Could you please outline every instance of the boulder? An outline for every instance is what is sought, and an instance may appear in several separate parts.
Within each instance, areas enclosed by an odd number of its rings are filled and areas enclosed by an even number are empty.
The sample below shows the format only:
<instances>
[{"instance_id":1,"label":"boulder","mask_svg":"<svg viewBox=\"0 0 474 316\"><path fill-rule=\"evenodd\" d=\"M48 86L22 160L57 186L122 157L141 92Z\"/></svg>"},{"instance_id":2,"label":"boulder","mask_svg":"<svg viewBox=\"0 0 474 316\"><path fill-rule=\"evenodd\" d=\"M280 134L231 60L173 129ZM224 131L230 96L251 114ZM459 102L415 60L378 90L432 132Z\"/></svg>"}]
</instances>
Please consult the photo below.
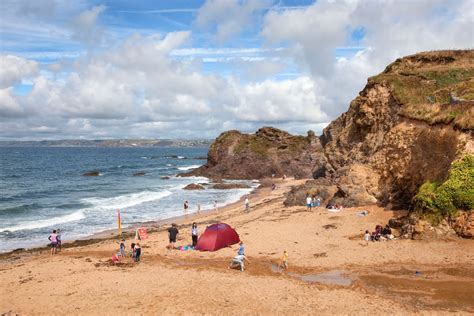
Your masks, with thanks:
<instances>
[{"instance_id":1,"label":"boulder","mask_svg":"<svg viewBox=\"0 0 474 316\"><path fill-rule=\"evenodd\" d=\"M334 195L338 190L337 186L333 183L327 179L321 178L319 179L306 181L304 185L298 186L293 186L290 191L286 194L286 198L284 202L284 206L304 206L306 203L306 197L308 194L312 196L313 195L321 199L321 205L326 205L327 203Z\"/></svg>"},{"instance_id":2,"label":"boulder","mask_svg":"<svg viewBox=\"0 0 474 316\"><path fill-rule=\"evenodd\" d=\"M187 185L182 189L187 190L202 190L206 189L201 185L192 183Z\"/></svg>"},{"instance_id":3,"label":"boulder","mask_svg":"<svg viewBox=\"0 0 474 316\"><path fill-rule=\"evenodd\" d=\"M98 171L91 171L84 173L83 176L100 176L100 172Z\"/></svg>"},{"instance_id":4,"label":"boulder","mask_svg":"<svg viewBox=\"0 0 474 316\"><path fill-rule=\"evenodd\" d=\"M455 219L453 224L453 228L460 237L473 239L474 237L474 212L470 211L471 212L460 212L460 213Z\"/></svg>"}]
</instances>

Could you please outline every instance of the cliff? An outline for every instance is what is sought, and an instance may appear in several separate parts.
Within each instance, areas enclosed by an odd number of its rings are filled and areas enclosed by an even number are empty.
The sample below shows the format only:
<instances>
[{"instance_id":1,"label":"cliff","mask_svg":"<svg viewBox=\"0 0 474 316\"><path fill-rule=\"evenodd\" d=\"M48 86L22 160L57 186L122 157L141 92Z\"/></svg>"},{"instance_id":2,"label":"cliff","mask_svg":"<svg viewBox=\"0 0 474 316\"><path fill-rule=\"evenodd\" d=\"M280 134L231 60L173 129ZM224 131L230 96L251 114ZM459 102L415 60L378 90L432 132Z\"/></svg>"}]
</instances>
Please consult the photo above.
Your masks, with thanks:
<instances>
[{"instance_id":1,"label":"cliff","mask_svg":"<svg viewBox=\"0 0 474 316\"><path fill-rule=\"evenodd\" d=\"M473 133L474 123L474 51L443 51L422 53L402 58L389 65L382 73L369 79L367 85L351 103L348 111L331 123L323 132L321 140L328 163L334 171L331 176L347 196L363 193L366 197L371 196L381 204L393 208L406 208L411 206L412 199L422 184L428 181L443 182L446 178L452 162L465 155L474 153Z\"/></svg>"},{"instance_id":2,"label":"cliff","mask_svg":"<svg viewBox=\"0 0 474 316\"><path fill-rule=\"evenodd\" d=\"M309 192L324 197L324 202L330 201L347 206L365 205L375 203L391 208L412 208L413 198L424 183L442 183L447 179L452 163L464 157L474 154L474 50L427 52L401 58L391 64L379 75L369 78L366 86L350 104L349 109L325 128L321 137L317 139L312 132L306 137L291 135L283 131L268 127L260 129L254 134L243 134L237 131L222 133L210 147L207 164L189 174L223 178L251 179L267 177L273 174L315 179L298 188L294 188L287 198L286 205L304 203L302 196ZM471 175L464 187L473 192Z\"/></svg>"},{"instance_id":3,"label":"cliff","mask_svg":"<svg viewBox=\"0 0 474 316\"><path fill-rule=\"evenodd\" d=\"M213 178L246 179L257 179L269 177L273 174L280 177L286 174L299 178L312 178L312 171L322 150L319 139L313 133L309 133L307 137L292 135L284 131L270 127L263 127L254 134L244 134L238 131L230 131L222 133L210 146L208 154L207 164L182 176L203 176Z\"/></svg>"}]
</instances>

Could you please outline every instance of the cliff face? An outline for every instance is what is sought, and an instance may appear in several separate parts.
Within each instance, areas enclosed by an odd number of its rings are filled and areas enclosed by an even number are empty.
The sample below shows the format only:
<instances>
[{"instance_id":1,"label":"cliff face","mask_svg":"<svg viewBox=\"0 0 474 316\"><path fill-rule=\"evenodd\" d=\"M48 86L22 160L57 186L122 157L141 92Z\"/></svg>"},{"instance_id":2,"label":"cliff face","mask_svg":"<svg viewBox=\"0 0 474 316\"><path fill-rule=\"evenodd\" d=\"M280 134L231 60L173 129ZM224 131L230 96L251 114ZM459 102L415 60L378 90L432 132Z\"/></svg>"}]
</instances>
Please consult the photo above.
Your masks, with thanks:
<instances>
[{"instance_id":1,"label":"cliff face","mask_svg":"<svg viewBox=\"0 0 474 316\"><path fill-rule=\"evenodd\" d=\"M214 178L218 177L234 179L256 179L269 177L273 174L280 177L285 174L301 178L311 178L313 167L321 156L322 148L318 138L309 132L307 137L293 135L275 128L265 127L260 129L254 134L244 134L237 131L230 131L222 133L210 146L208 154L207 164L185 175L196 175Z\"/></svg>"},{"instance_id":2,"label":"cliff face","mask_svg":"<svg viewBox=\"0 0 474 316\"><path fill-rule=\"evenodd\" d=\"M427 181L444 182L453 161L465 155L474 153L474 50L462 51L443 51L422 53L402 58L391 64L379 75L369 78L366 86L350 104L348 111L328 125L319 139L309 132L308 137L294 136L274 128L263 128L251 135L233 131L222 133L210 147L207 164L189 174L223 178L251 179L267 177L273 174L318 179L293 190L288 197L286 205L303 203L301 196L310 192L326 197L324 202L331 201L349 206L377 203L392 208L409 208L420 185Z\"/></svg>"},{"instance_id":3,"label":"cliff face","mask_svg":"<svg viewBox=\"0 0 474 316\"><path fill-rule=\"evenodd\" d=\"M420 185L427 181L435 181L442 182L446 177L452 162L461 156L473 152L474 108L474 51L444 51L417 54L400 59L389 65L383 73L369 79L366 86L356 99L351 102L349 110L334 121L324 130L321 140L327 160L334 171L332 177L348 197L358 195L365 200L369 200L371 196L382 205L396 208L409 206Z\"/></svg>"}]
</instances>

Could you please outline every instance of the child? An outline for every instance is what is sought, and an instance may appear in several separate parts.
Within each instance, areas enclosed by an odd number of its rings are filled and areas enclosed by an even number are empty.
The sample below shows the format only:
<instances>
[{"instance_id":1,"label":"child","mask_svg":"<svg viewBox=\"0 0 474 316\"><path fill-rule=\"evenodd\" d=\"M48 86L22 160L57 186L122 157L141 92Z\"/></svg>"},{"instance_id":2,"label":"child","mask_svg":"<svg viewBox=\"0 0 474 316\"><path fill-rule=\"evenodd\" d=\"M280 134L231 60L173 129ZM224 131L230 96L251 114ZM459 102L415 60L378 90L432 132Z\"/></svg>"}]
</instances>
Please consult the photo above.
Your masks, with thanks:
<instances>
[{"instance_id":1,"label":"child","mask_svg":"<svg viewBox=\"0 0 474 316\"><path fill-rule=\"evenodd\" d=\"M245 255L245 247L243 241L240 241L239 246L238 255Z\"/></svg>"},{"instance_id":2,"label":"child","mask_svg":"<svg viewBox=\"0 0 474 316\"><path fill-rule=\"evenodd\" d=\"M135 252L135 262L139 262L140 261L141 253L141 248L139 243L137 243L134 248Z\"/></svg>"},{"instance_id":3,"label":"child","mask_svg":"<svg viewBox=\"0 0 474 316\"><path fill-rule=\"evenodd\" d=\"M288 252L285 250L284 249L283 255L281 259L281 261L279 265L282 269L288 269Z\"/></svg>"},{"instance_id":4,"label":"child","mask_svg":"<svg viewBox=\"0 0 474 316\"><path fill-rule=\"evenodd\" d=\"M365 231L364 239L366 242L366 246L367 246L369 241L371 238L371 236L368 230Z\"/></svg>"},{"instance_id":5,"label":"child","mask_svg":"<svg viewBox=\"0 0 474 316\"><path fill-rule=\"evenodd\" d=\"M57 238L56 236L57 242L57 252L60 252L61 250L61 234L60 229L57 229Z\"/></svg>"},{"instance_id":6,"label":"child","mask_svg":"<svg viewBox=\"0 0 474 316\"><path fill-rule=\"evenodd\" d=\"M198 237L198 231L197 224L194 222L192 225L192 244L193 248L197 245Z\"/></svg>"},{"instance_id":7,"label":"child","mask_svg":"<svg viewBox=\"0 0 474 316\"><path fill-rule=\"evenodd\" d=\"M123 238L120 244L120 255L121 257L125 257L125 242L124 244L125 240Z\"/></svg>"}]
</instances>

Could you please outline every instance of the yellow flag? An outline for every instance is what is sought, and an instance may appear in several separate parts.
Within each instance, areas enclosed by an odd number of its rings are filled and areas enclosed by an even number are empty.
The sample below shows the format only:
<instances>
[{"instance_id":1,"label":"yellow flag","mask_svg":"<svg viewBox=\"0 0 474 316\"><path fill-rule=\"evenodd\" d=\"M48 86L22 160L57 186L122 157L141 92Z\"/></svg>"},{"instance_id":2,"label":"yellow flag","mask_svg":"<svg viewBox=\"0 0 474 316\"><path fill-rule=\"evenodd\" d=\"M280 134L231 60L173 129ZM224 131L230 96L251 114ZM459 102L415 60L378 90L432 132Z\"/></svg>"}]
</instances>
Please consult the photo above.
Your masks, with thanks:
<instances>
[{"instance_id":1,"label":"yellow flag","mask_svg":"<svg viewBox=\"0 0 474 316\"><path fill-rule=\"evenodd\" d=\"M120 210L118 210L118 235L120 239L122 235L122 231L121 222Z\"/></svg>"}]
</instances>

